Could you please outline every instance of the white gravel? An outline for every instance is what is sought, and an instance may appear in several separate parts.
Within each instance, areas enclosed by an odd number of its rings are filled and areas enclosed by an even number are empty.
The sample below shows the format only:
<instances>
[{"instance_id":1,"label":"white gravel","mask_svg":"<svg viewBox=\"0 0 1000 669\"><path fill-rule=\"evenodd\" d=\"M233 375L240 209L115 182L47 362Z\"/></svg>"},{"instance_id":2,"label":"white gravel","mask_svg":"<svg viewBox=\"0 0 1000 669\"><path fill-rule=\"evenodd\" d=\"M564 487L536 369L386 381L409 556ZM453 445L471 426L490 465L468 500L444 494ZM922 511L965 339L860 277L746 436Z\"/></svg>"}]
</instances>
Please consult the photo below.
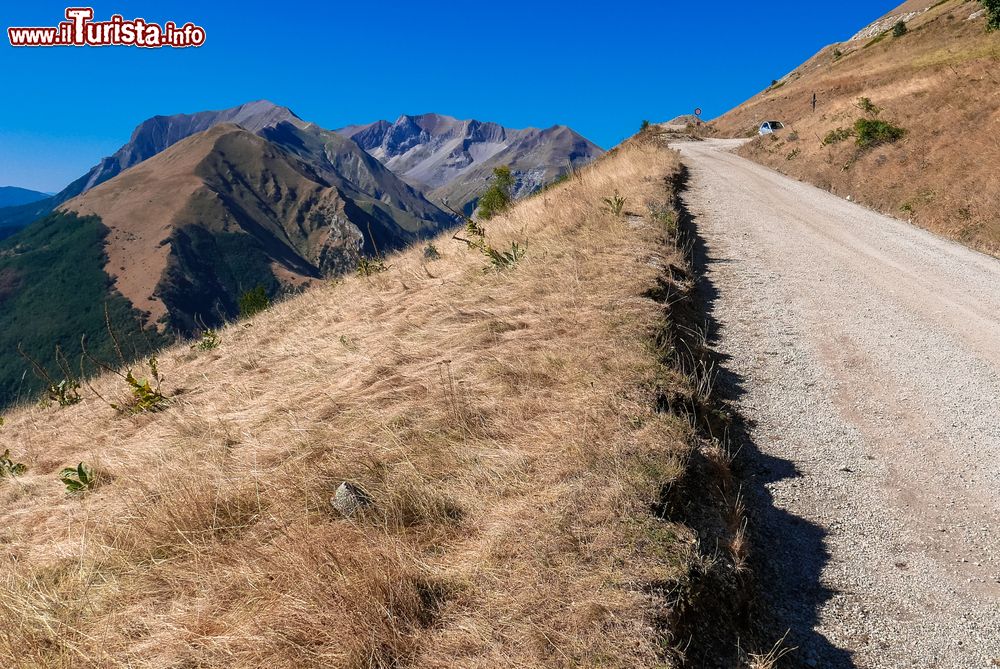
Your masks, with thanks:
<instances>
[{"instance_id":1,"label":"white gravel","mask_svg":"<svg viewBox=\"0 0 1000 669\"><path fill-rule=\"evenodd\" d=\"M720 327L717 346L727 359L728 378L755 445L748 454L758 576L773 630L791 629L787 639L801 665L820 667L990 669L1000 667L1000 271L1000 262L730 154L736 141L712 140L678 144L692 177L686 200L707 250L706 280L717 293L711 312Z\"/></svg>"}]
</instances>

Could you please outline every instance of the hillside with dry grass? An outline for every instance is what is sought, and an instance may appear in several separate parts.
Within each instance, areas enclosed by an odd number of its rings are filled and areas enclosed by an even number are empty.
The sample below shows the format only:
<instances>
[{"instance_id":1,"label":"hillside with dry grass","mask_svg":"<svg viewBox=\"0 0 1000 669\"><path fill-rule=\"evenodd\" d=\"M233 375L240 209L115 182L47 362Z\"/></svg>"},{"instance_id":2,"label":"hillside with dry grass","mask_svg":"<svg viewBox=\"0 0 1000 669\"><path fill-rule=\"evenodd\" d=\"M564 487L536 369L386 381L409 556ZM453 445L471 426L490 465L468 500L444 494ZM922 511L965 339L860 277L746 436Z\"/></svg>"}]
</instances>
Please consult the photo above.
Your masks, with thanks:
<instances>
[{"instance_id":1,"label":"hillside with dry grass","mask_svg":"<svg viewBox=\"0 0 1000 669\"><path fill-rule=\"evenodd\" d=\"M0 431L0 450L27 469L0 478L0 651L4 667L658 667L700 662L718 648L737 653L732 632L745 550L741 509L721 446L706 434L726 416L710 406L710 370L691 300L691 278L679 239L674 194L679 168L675 154L651 137L627 143L571 179L486 223L491 247L526 246L526 256L498 272L483 253L443 234L430 245L389 256L387 270L320 284L245 321L228 325L211 342L167 348L157 358L164 400L141 405L115 373L97 378L78 405L12 409ZM60 471L83 462L87 483L75 493L60 481Z\"/></svg>"},{"instance_id":2,"label":"hillside with dry grass","mask_svg":"<svg viewBox=\"0 0 1000 669\"><path fill-rule=\"evenodd\" d=\"M988 252L1000 253L1000 48L1000 32L987 32L983 6L976 0L910 0L856 39L824 48L815 57L755 97L712 123L723 136L751 136L763 120L782 120L787 128L773 137L755 138L740 150L741 154L782 172ZM898 141L883 133L861 146L854 130L859 119L881 121L904 131ZM858 108L860 98L868 98L880 111L876 114ZM905 17L907 30L895 37L893 27ZM814 92L818 99L815 113L810 106Z\"/></svg>"}]
</instances>

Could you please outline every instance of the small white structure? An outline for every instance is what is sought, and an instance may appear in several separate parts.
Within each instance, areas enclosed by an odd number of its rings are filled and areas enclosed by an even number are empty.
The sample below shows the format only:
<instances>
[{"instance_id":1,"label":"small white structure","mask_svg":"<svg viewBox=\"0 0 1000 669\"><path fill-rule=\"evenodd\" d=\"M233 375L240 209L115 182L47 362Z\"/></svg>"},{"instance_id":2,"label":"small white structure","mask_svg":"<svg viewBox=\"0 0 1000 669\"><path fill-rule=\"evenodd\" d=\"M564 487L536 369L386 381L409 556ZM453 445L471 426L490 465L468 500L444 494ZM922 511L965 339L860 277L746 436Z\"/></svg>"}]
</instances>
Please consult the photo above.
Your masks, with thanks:
<instances>
[{"instance_id":1,"label":"small white structure","mask_svg":"<svg viewBox=\"0 0 1000 669\"><path fill-rule=\"evenodd\" d=\"M772 121L766 121L762 123L759 129L759 134L762 135L772 134L773 133L784 128L784 125L779 121L770 120Z\"/></svg>"}]
</instances>

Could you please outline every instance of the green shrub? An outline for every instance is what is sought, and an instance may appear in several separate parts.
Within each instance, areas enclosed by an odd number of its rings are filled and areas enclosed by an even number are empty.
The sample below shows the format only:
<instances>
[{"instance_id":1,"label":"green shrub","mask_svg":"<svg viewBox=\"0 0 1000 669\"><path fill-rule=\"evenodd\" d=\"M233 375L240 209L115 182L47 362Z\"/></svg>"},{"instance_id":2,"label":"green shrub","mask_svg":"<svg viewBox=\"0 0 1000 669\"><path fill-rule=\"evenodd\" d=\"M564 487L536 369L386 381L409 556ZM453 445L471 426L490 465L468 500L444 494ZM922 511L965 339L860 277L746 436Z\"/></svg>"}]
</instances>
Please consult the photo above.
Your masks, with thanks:
<instances>
[{"instance_id":1,"label":"green shrub","mask_svg":"<svg viewBox=\"0 0 1000 669\"><path fill-rule=\"evenodd\" d=\"M987 30L989 31L1000 30L1000 0L980 0L986 12L987 18Z\"/></svg>"},{"instance_id":2,"label":"green shrub","mask_svg":"<svg viewBox=\"0 0 1000 669\"><path fill-rule=\"evenodd\" d=\"M835 48L832 53L833 59L834 61L838 61L842 58L844 54L843 53L839 48Z\"/></svg>"},{"instance_id":3,"label":"green shrub","mask_svg":"<svg viewBox=\"0 0 1000 669\"><path fill-rule=\"evenodd\" d=\"M498 251L485 240L486 232L483 226L471 218L466 218L466 225L465 230L470 238L461 238L457 234L452 237L470 247L478 250L489 259L490 265L484 268L484 272L492 271L499 271L512 268L525 256L526 249L515 242L511 242L511 251Z\"/></svg>"},{"instance_id":4,"label":"green shrub","mask_svg":"<svg viewBox=\"0 0 1000 669\"><path fill-rule=\"evenodd\" d=\"M55 346L55 360L63 378L57 381L51 376L43 365L24 350L19 343L17 348L18 352L31 366L36 376L46 384L46 393L38 403L42 406L48 406L53 403L63 407L71 406L81 401L79 391L80 385L70 368L68 361L59 346Z\"/></svg>"},{"instance_id":5,"label":"green shrub","mask_svg":"<svg viewBox=\"0 0 1000 669\"><path fill-rule=\"evenodd\" d=\"M648 130L650 126L650 121L648 120L642 120L640 129L640 133Z\"/></svg>"},{"instance_id":6,"label":"green shrub","mask_svg":"<svg viewBox=\"0 0 1000 669\"><path fill-rule=\"evenodd\" d=\"M862 150L885 144L896 142L905 135L905 130L888 122L876 119L858 119L855 124L854 131L857 146Z\"/></svg>"},{"instance_id":7,"label":"green shrub","mask_svg":"<svg viewBox=\"0 0 1000 669\"><path fill-rule=\"evenodd\" d=\"M20 463L16 463L11 460L9 449L6 449L2 455L0 455L0 478L9 477L21 476L27 469L26 465Z\"/></svg>"},{"instance_id":8,"label":"green shrub","mask_svg":"<svg viewBox=\"0 0 1000 669\"><path fill-rule=\"evenodd\" d=\"M513 202L513 196L514 178L509 167L505 166L500 166L493 169L492 183L489 188L480 198L478 204L480 218L487 220L507 210Z\"/></svg>"},{"instance_id":9,"label":"green shrub","mask_svg":"<svg viewBox=\"0 0 1000 669\"><path fill-rule=\"evenodd\" d=\"M239 304L240 316L243 318L249 318L269 308L271 303L269 298L263 286L259 285L252 290L243 293L239 299Z\"/></svg>"},{"instance_id":10,"label":"green shrub","mask_svg":"<svg viewBox=\"0 0 1000 669\"><path fill-rule=\"evenodd\" d=\"M902 37L908 33L908 29L907 25L905 21L899 21L893 26L892 33L894 38L898 38Z\"/></svg>"},{"instance_id":11,"label":"green shrub","mask_svg":"<svg viewBox=\"0 0 1000 669\"><path fill-rule=\"evenodd\" d=\"M499 251L488 245L484 246L483 253L490 259L491 267L484 268L484 271L494 270L499 271L512 268L523 258L527 250L516 242L512 242L510 251Z\"/></svg>"},{"instance_id":12,"label":"green shrub","mask_svg":"<svg viewBox=\"0 0 1000 669\"><path fill-rule=\"evenodd\" d=\"M167 399L160 391L161 378L158 371L158 362L156 357L152 357L147 360L147 366L150 373L149 377L141 380L137 379L129 369L126 373L124 378L129 387L130 397L126 402L110 404L112 407L121 413L132 414L146 413L160 411L166 407Z\"/></svg>"},{"instance_id":13,"label":"green shrub","mask_svg":"<svg viewBox=\"0 0 1000 669\"><path fill-rule=\"evenodd\" d=\"M877 118L883 110L883 108L877 106L867 97L860 97L855 106L863 112L867 114L872 118Z\"/></svg>"},{"instance_id":14,"label":"green shrub","mask_svg":"<svg viewBox=\"0 0 1000 669\"><path fill-rule=\"evenodd\" d=\"M824 138L822 142L823 146L840 143L853 136L853 130L838 127L834 130L830 130Z\"/></svg>"},{"instance_id":15,"label":"green shrub","mask_svg":"<svg viewBox=\"0 0 1000 669\"><path fill-rule=\"evenodd\" d=\"M369 257L363 256L358 259L357 270L358 276L369 277L387 271L389 267L381 256L377 256Z\"/></svg>"},{"instance_id":16,"label":"green shrub","mask_svg":"<svg viewBox=\"0 0 1000 669\"><path fill-rule=\"evenodd\" d=\"M211 328L203 331L199 341L191 346L192 350L208 351L217 348L221 341L217 332Z\"/></svg>"},{"instance_id":17,"label":"green shrub","mask_svg":"<svg viewBox=\"0 0 1000 669\"><path fill-rule=\"evenodd\" d=\"M423 256L425 259L430 261L437 260L442 256L439 251L433 243L427 243L423 250Z\"/></svg>"},{"instance_id":18,"label":"green shrub","mask_svg":"<svg viewBox=\"0 0 1000 669\"><path fill-rule=\"evenodd\" d=\"M616 216L621 215L625 202L625 198L619 194L617 190L616 190L613 197L607 198L603 198L604 203L608 206L609 211Z\"/></svg>"},{"instance_id":19,"label":"green shrub","mask_svg":"<svg viewBox=\"0 0 1000 669\"><path fill-rule=\"evenodd\" d=\"M68 492L72 494L79 494L96 488L99 483L99 478L93 470L87 467L82 462L75 468L64 468L60 474L60 480L66 487Z\"/></svg>"}]
</instances>

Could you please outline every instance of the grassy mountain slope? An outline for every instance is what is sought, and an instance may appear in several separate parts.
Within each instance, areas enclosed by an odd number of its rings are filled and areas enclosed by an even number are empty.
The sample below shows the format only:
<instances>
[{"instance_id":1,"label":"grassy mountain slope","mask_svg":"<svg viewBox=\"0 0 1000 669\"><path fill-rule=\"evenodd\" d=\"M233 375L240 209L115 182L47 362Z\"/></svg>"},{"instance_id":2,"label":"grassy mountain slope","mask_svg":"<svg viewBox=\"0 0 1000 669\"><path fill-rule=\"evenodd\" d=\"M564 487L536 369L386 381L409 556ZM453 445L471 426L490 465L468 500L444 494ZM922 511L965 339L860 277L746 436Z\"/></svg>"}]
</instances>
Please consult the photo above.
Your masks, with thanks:
<instances>
[{"instance_id":1,"label":"grassy mountain slope","mask_svg":"<svg viewBox=\"0 0 1000 669\"><path fill-rule=\"evenodd\" d=\"M984 17L969 19L982 5L961 0L912 0L890 14L892 18L918 12L907 24L908 32L898 39L889 33L830 46L767 90L712 123L725 135L742 136L765 119L783 120L789 128L774 138L757 138L741 149L742 154L783 172L956 239L987 252L1000 253L1000 172L995 167L1000 164L1000 33L986 33ZM822 140L838 128L849 130L865 114L854 105L864 96L883 109L880 118L906 130L902 140L859 151L854 136L824 145ZM813 92L819 97L816 113L810 109ZM877 23L876 30L896 22L892 19Z\"/></svg>"},{"instance_id":2,"label":"grassy mountain slope","mask_svg":"<svg viewBox=\"0 0 1000 669\"><path fill-rule=\"evenodd\" d=\"M701 596L723 610L730 594L719 588L739 561L741 522L724 455L694 429L697 419L672 412L690 405L701 420L710 415L681 351L699 351L680 325L691 285L678 246L671 188L679 166L673 153L647 140L626 144L568 182L489 222L487 240L498 248L526 242L527 256L503 272L484 271L485 256L443 235L433 241L443 257L430 261L416 248L391 256L387 272L315 286L246 322L224 328L216 350L167 349L159 358L170 406L158 413L124 419L89 393L81 404L63 410L25 408L9 414L0 441L28 471L0 482L0 653L11 667L161 666L238 667L673 667L682 648L698 667L705 638L721 636L731 651L738 644L716 620L694 627L689 616ZM83 495L68 495L56 473L81 461L102 472L102 486ZM371 502L350 518L334 512L329 501L342 480L362 488ZM120 377L108 376L94 382L101 395L115 398L123 389ZM617 191L627 199L624 215L613 215L601 200Z\"/></svg>"}]
</instances>

